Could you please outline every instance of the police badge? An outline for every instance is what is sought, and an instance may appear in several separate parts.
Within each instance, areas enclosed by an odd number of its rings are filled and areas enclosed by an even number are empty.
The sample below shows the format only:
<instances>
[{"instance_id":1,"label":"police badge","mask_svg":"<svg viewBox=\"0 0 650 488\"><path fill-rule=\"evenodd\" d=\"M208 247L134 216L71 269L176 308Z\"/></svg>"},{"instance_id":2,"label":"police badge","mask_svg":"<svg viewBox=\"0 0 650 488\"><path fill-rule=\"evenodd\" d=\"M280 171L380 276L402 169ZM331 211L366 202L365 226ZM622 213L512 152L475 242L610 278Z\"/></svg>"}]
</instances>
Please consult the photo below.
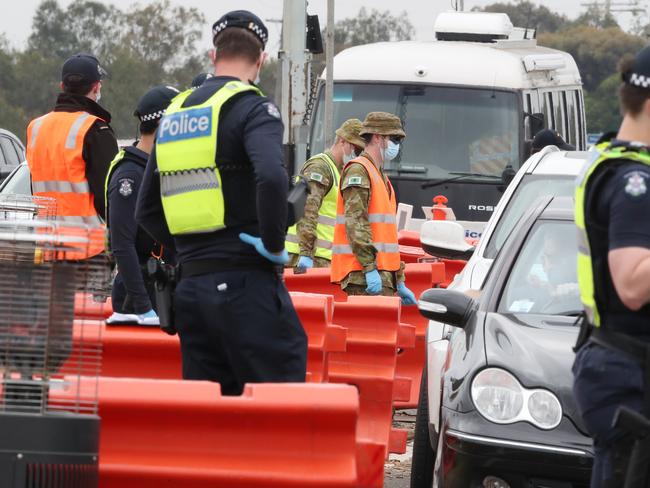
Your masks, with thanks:
<instances>
[{"instance_id":1,"label":"police badge","mask_svg":"<svg viewBox=\"0 0 650 488\"><path fill-rule=\"evenodd\" d=\"M128 198L133 192L133 180L128 178L125 178L118 180L119 185L119 189L118 190L121 196L125 197L123 198Z\"/></svg>"}]
</instances>

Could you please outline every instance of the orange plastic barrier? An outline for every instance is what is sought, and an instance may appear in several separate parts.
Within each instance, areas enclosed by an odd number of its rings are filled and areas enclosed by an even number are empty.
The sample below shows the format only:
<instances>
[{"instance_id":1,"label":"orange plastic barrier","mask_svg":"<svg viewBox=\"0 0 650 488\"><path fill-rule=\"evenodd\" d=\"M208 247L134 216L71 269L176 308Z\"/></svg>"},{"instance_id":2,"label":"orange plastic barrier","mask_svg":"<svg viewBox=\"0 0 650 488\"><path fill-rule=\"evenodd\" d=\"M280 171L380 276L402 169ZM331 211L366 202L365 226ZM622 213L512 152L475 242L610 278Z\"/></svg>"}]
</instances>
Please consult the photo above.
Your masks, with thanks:
<instances>
[{"instance_id":1,"label":"orange plastic barrier","mask_svg":"<svg viewBox=\"0 0 650 488\"><path fill-rule=\"evenodd\" d=\"M348 329L347 352L330 354L329 378L331 382L354 384L359 388L360 396L359 436L361 441L384 445L384 458L389 452L404 453L406 446L406 431L392 428L393 400L408 400L410 396L410 378L396 378L397 348L413 348L416 329L412 326L400 323L400 301L398 297L358 296L350 296L347 302L336 302L334 308L334 322Z\"/></svg>"},{"instance_id":2,"label":"orange plastic barrier","mask_svg":"<svg viewBox=\"0 0 650 488\"><path fill-rule=\"evenodd\" d=\"M347 385L271 384L247 385L244 394L238 397L221 396L218 384L206 382L99 378L99 413L102 419L100 442L100 488L156 488L163 487L204 488L220 486L240 488L257 487L335 487L358 488L359 484L357 466L359 455L368 452L357 445L355 432L359 408L357 391Z\"/></svg>"},{"instance_id":3,"label":"orange plastic barrier","mask_svg":"<svg viewBox=\"0 0 650 488\"><path fill-rule=\"evenodd\" d=\"M329 295L325 295L296 292L290 292L291 298L297 313L308 337L308 350L307 369L310 374L309 382L324 382L328 381L329 357L330 352L345 352L346 345L347 330L332 323L334 306L333 297Z\"/></svg>"},{"instance_id":4,"label":"orange plastic barrier","mask_svg":"<svg viewBox=\"0 0 650 488\"><path fill-rule=\"evenodd\" d=\"M307 270L302 274L294 274L293 270L289 269L285 269L284 278L287 289L291 291L297 291L307 293L315 293L319 294L332 295L335 301L343 301L347 300L347 295L341 290L340 285L331 283L330 280L330 268L313 268Z\"/></svg>"},{"instance_id":5,"label":"orange plastic barrier","mask_svg":"<svg viewBox=\"0 0 650 488\"><path fill-rule=\"evenodd\" d=\"M96 321L96 327L90 327L91 322L85 320L84 334L94 333L101 338L103 350L101 376L120 377L135 377L159 379L182 379L181 355L178 336L170 336L162 332L156 327L128 326L107 326L101 321ZM326 382L328 374L328 360L330 352L341 352L346 350L346 329L332 323L333 311L333 301L331 296L300 293L291 293L292 300L308 337L308 382ZM81 343L82 326L78 323L74 330L74 337ZM68 359L70 364L79 359L76 355Z\"/></svg>"},{"instance_id":6,"label":"orange plastic barrier","mask_svg":"<svg viewBox=\"0 0 650 488\"><path fill-rule=\"evenodd\" d=\"M443 259L442 261L445 265L445 278L444 282L439 285L442 288L447 288L451 283L456 275L460 273L464 268L467 262L463 260L451 260Z\"/></svg>"},{"instance_id":7,"label":"orange plastic barrier","mask_svg":"<svg viewBox=\"0 0 650 488\"><path fill-rule=\"evenodd\" d=\"M426 355L425 338L428 321L419 312L417 306L402 306L401 321L415 327L416 332L415 347L401 350L397 359L397 376L411 378L410 398L394 402L395 408L414 408L418 405L420 381ZM407 285L417 298L427 289L444 280L444 264L439 263L425 263L407 264L405 270Z\"/></svg>"}]
</instances>

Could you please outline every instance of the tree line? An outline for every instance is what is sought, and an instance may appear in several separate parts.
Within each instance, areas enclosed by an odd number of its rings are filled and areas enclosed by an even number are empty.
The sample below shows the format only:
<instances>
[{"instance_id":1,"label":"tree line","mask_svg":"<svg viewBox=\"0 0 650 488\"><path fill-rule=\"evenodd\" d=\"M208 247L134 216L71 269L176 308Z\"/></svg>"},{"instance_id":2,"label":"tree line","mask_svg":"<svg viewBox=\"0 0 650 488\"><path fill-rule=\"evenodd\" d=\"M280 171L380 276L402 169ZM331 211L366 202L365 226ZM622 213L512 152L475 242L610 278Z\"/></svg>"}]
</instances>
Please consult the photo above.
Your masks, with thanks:
<instances>
[{"instance_id":1,"label":"tree line","mask_svg":"<svg viewBox=\"0 0 650 488\"><path fill-rule=\"evenodd\" d=\"M18 49L11 47L7 39L0 35L0 127L11 130L24 140L26 126L31 119L50 110L59 91L61 65L68 56L78 52L95 53L110 74L102 89L102 103L113 115L112 125L119 137L125 139L135 136L137 124L132 114L139 97L151 86L165 84L185 89L196 74L211 69L206 50L198 46L203 33L208 31L208 22L197 9L171 4L170 0L162 0L121 10L111 4L89 0L75 0L64 9L56 0L43 0L36 10L26 45ZM623 56L634 54L647 43L647 23L638 18L631 32L625 32L612 16L593 7L574 21L527 0L519 0L514 3L494 3L481 10L508 13L514 25L537 29L539 44L569 52L576 59L584 84L588 129L594 133L615 128L620 120L615 93L619 80L615 67ZM361 8L357 15L337 22L335 26L335 52L365 43L413 39L415 31L405 11L395 16L388 11ZM261 88L272 96L278 92L278 61L273 60L265 66L261 76ZM312 64L312 75L317 77L324 67L324 55L316 55Z\"/></svg>"}]
</instances>

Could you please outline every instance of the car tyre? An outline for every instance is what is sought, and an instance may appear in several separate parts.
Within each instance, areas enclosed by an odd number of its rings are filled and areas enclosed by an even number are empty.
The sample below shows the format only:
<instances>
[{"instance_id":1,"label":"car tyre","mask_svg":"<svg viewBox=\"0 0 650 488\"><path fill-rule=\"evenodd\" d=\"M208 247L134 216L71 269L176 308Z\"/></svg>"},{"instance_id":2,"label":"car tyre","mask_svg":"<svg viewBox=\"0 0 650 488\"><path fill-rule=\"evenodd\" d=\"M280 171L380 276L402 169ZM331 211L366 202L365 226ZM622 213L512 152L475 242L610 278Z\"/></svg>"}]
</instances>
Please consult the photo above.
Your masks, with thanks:
<instances>
[{"instance_id":1,"label":"car tyre","mask_svg":"<svg viewBox=\"0 0 650 488\"><path fill-rule=\"evenodd\" d=\"M435 461L435 452L432 446L429 431L428 398L427 377L427 367L425 363L421 379L419 400L414 431L413 452L411 472L410 488L431 488L433 481L433 473Z\"/></svg>"}]
</instances>

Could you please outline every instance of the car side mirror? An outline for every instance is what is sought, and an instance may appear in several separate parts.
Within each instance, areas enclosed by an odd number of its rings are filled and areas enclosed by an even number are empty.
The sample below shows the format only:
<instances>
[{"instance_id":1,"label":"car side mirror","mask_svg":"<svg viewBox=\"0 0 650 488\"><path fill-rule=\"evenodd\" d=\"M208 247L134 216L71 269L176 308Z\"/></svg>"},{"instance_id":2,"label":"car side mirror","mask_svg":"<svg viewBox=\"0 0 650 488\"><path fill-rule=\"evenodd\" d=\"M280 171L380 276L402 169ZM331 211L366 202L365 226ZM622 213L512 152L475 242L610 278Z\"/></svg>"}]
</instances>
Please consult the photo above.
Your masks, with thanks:
<instances>
[{"instance_id":1,"label":"car side mirror","mask_svg":"<svg viewBox=\"0 0 650 488\"><path fill-rule=\"evenodd\" d=\"M525 124L529 130L529 132L531 139L540 131L544 129L546 125L545 116L543 113L527 113L525 119Z\"/></svg>"},{"instance_id":2,"label":"car side mirror","mask_svg":"<svg viewBox=\"0 0 650 488\"><path fill-rule=\"evenodd\" d=\"M475 248L465 240L465 231L462 225L455 221L441 220L428 220L423 223L420 232L420 239L422 248L430 255L446 259L461 259L466 260L470 258Z\"/></svg>"},{"instance_id":3,"label":"car side mirror","mask_svg":"<svg viewBox=\"0 0 650 488\"><path fill-rule=\"evenodd\" d=\"M422 293L419 299L418 306L420 313L427 319L447 324L455 327L464 328L476 309L476 303L474 299L458 291L438 288L432 288Z\"/></svg>"}]
</instances>

